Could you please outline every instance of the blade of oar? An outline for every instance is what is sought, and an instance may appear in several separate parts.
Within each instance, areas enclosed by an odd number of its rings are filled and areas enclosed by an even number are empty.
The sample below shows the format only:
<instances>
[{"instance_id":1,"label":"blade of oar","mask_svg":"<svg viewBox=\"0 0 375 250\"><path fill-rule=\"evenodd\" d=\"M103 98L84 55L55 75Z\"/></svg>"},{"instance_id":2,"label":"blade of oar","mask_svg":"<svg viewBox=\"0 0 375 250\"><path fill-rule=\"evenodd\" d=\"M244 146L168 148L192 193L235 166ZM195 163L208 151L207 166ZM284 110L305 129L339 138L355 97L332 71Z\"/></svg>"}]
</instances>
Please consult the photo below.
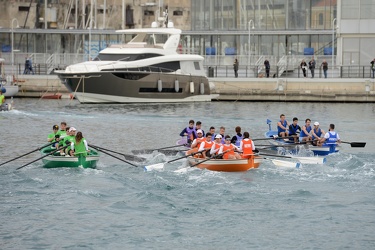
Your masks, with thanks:
<instances>
[{"instance_id":1,"label":"blade of oar","mask_svg":"<svg viewBox=\"0 0 375 250\"><path fill-rule=\"evenodd\" d=\"M136 156L132 155L125 154L118 152L112 150L97 146L90 144L90 146L95 147L97 147L101 149L102 150L103 150L114 153L124 156L124 157L126 160L130 160L140 162L142 162L146 160L146 158Z\"/></svg>"},{"instance_id":2,"label":"blade of oar","mask_svg":"<svg viewBox=\"0 0 375 250\"><path fill-rule=\"evenodd\" d=\"M352 148L353 147L365 147L366 143L367 142L352 142L340 141L343 143L350 144Z\"/></svg>"},{"instance_id":3,"label":"blade of oar","mask_svg":"<svg viewBox=\"0 0 375 250\"><path fill-rule=\"evenodd\" d=\"M165 164L169 163L182 159L186 158L190 156L192 156L196 154L202 153L202 152L210 150L211 149L207 149L207 150L200 151L189 154L182 157L177 158L166 162L164 163L159 163L146 166L144 166L144 170L147 171L149 171L159 169L163 169Z\"/></svg>"},{"instance_id":4,"label":"blade of oar","mask_svg":"<svg viewBox=\"0 0 375 250\"><path fill-rule=\"evenodd\" d=\"M43 148L51 145L56 142L52 142L52 143L47 144L43 146L33 150L29 152L15 158L7 161L3 163L0 164L0 166L1 166L7 163L11 162L15 160L23 157L30 154Z\"/></svg>"},{"instance_id":5,"label":"blade of oar","mask_svg":"<svg viewBox=\"0 0 375 250\"><path fill-rule=\"evenodd\" d=\"M298 168L300 167L300 163L299 162L295 163L297 162L293 162L278 160L273 159L270 161L272 161L274 165L282 167L294 168Z\"/></svg>"},{"instance_id":6,"label":"blade of oar","mask_svg":"<svg viewBox=\"0 0 375 250\"><path fill-rule=\"evenodd\" d=\"M105 154L109 155L110 156L126 163L135 167L139 167L138 166L128 161L122 159L116 156L109 153L104 150L99 150L101 149L100 147L96 147L92 145L89 145L89 146L98 150Z\"/></svg>"},{"instance_id":7,"label":"blade of oar","mask_svg":"<svg viewBox=\"0 0 375 250\"><path fill-rule=\"evenodd\" d=\"M17 168L16 170L18 170L31 164L48 156L53 154L58 151L62 150L68 147L68 145L63 147L62 147L55 150L39 158L28 163L23 165L23 166Z\"/></svg>"},{"instance_id":8,"label":"blade of oar","mask_svg":"<svg viewBox=\"0 0 375 250\"><path fill-rule=\"evenodd\" d=\"M291 156L287 156L271 154L261 153L260 151L259 155L274 157L287 158L291 159L295 159L301 162L301 163L310 164L323 164L326 162L326 158L312 157L303 157Z\"/></svg>"}]
</instances>

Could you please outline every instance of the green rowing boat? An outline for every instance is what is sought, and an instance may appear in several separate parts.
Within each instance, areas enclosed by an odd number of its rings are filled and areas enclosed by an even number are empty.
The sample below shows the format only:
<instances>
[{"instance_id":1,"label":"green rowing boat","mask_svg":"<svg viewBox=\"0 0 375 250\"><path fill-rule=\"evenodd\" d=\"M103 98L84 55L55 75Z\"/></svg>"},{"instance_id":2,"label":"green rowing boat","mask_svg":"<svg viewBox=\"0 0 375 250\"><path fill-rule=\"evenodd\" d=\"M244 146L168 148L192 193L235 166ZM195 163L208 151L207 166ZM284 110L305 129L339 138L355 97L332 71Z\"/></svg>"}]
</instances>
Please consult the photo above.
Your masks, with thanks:
<instances>
[{"instance_id":1,"label":"green rowing boat","mask_svg":"<svg viewBox=\"0 0 375 250\"><path fill-rule=\"evenodd\" d=\"M96 165L99 159L99 155L98 151L92 148L90 148L90 152L88 153L86 157L80 156L82 157L74 157L60 156L59 152L53 153L55 154L47 155L49 154L56 149L50 147L46 147L39 150L42 154L42 156L49 155L42 159L45 168L52 168L69 167L73 168L73 167L94 168L96 168Z\"/></svg>"}]
</instances>

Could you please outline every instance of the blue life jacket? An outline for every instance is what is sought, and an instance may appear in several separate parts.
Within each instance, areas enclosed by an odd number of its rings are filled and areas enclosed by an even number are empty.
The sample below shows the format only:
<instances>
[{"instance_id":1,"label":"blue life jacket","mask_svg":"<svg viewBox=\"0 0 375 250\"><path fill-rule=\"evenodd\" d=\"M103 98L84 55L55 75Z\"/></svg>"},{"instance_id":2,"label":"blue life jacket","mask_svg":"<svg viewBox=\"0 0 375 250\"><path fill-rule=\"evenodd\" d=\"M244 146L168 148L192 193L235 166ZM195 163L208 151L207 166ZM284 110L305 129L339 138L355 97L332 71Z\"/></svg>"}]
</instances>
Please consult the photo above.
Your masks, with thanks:
<instances>
[{"instance_id":1,"label":"blue life jacket","mask_svg":"<svg viewBox=\"0 0 375 250\"><path fill-rule=\"evenodd\" d=\"M295 135L296 134L299 127L298 123L295 127L292 123L289 127L289 134L291 135Z\"/></svg>"},{"instance_id":2,"label":"blue life jacket","mask_svg":"<svg viewBox=\"0 0 375 250\"><path fill-rule=\"evenodd\" d=\"M337 133L333 134L330 132L328 132L330 137L325 141L324 145L336 144L337 140Z\"/></svg>"},{"instance_id":3,"label":"blue life jacket","mask_svg":"<svg viewBox=\"0 0 375 250\"><path fill-rule=\"evenodd\" d=\"M187 126L186 131L188 135L189 138L195 130L195 127L192 128L188 127Z\"/></svg>"},{"instance_id":4,"label":"blue life jacket","mask_svg":"<svg viewBox=\"0 0 375 250\"><path fill-rule=\"evenodd\" d=\"M322 132L320 128L318 128L318 131L313 130L315 131L313 132L319 137L317 138L321 137ZM312 136L313 141L316 137L314 136Z\"/></svg>"},{"instance_id":5,"label":"blue life jacket","mask_svg":"<svg viewBox=\"0 0 375 250\"><path fill-rule=\"evenodd\" d=\"M235 144L238 148L240 146L240 142L241 142L243 138L243 134L242 136L239 136L237 133L236 137L237 139Z\"/></svg>"},{"instance_id":6,"label":"blue life jacket","mask_svg":"<svg viewBox=\"0 0 375 250\"><path fill-rule=\"evenodd\" d=\"M278 134L282 132L285 132L286 130L281 128L281 127L278 126L277 128L278 130ZM282 122L281 124L285 127L287 126L287 122L285 119L283 124ZM281 122L281 120L279 121Z\"/></svg>"},{"instance_id":7,"label":"blue life jacket","mask_svg":"<svg viewBox=\"0 0 375 250\"><path fill-rule=\"evenodd\" d=\"M301 130L300 134L300 138L306 137L309 135L307 134L305 134L304 130ZM310 133L311 129L312 129L310 125L309 127L306 127L306 131L309 133Z\"/></svg>"}]
</instances>

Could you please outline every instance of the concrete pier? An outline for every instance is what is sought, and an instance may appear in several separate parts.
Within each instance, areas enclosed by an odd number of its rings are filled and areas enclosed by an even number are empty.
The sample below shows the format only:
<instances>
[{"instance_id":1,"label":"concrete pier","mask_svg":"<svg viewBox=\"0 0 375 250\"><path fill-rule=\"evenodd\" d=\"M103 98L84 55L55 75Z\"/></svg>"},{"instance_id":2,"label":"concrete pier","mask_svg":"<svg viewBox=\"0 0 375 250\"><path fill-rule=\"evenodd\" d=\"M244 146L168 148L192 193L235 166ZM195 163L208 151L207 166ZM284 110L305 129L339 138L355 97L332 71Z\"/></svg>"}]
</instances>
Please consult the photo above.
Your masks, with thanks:
<instances>
[{"instance_id":1,"label":"concrete pier","mask_svg":"<svg viewBox=\"0 0 375 250\"><path fill-rule=\"evenodd\" d=\"M210 83L214 84L213 94L219 94L217 101L258 101L309 102L375 102L375 83L374 79L351 78L326 78L328 79L320 78L221 78L209 78ZM56 75L19 75L16 79L20 89L17 97L40 97L46 94L52 94L59 93L63 95L63 98L69 98L69 92Z\"/></svg>"}]
</instances>

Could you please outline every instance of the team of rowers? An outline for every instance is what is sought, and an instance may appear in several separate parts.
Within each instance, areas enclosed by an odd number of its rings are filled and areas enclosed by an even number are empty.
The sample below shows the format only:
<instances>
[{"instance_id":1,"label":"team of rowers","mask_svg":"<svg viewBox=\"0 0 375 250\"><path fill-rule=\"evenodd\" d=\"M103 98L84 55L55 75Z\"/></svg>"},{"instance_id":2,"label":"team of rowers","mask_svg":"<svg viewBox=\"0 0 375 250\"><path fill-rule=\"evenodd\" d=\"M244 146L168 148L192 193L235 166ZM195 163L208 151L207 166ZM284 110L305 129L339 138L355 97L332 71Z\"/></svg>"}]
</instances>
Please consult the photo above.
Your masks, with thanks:
<instances>
[{"instance_id":1,"label":"team of rowers","mask_svg":"<svg viewBox=\"0 0 375 250\"><path fill-rule=\"evenodd\" d=\"M48 142L52 143L51 147L57 149L61 148L60 155L68 157L73 156L86 156L89 151L88 145L86 140L83 136L81 131L76 133L76 129L73 127L68 127L66 122L61 122L59 130L59 125L52 125L53 132L48 135Z\"/></svg>"},{"instance_id":2,"label":"team of rowers","mask_svg":"<svg viewBox=\"0 0 375 250\"><path fill-rule=\"evenodd\" d=\"M187 141L190 145L191 142L191 149L186 152L186 155L193 155L206 158L207 157L213 158L234 159L249 158L254 155L257 151L253 142L250 138L249 132L244 132L242 136L241 131L241 127L237 126L235 130L237 134L231 138L229 135L225 135L225 127L220 127L220 133L218 134L215 133L215 128L211 126L209 132L205 133L201 127L201 121L194 123L194 119L189 121L189 126L184 129L180 134L180 136L187 136Z\"/></svg>"},{"instance_id":3,"label":"team of rowers","mask_svg":"<svg viewBox=\"0 0 375 250\"><path fill-rule=\"evenodd\" d=\"M284 138L287 140L294 140L295 143L299 143L304 142L310 143L316 146L328 145L331 144L341 143L340 137L337 132L335 132L335 124L330 124L328 132L325 133L319 126L319 122L314 122L313 128L311 125L311 119L307 118L305 121L305 125L302 126L302 129L298 124L298 118L296 117L293 118L293 122L294 123L290 124L286 121L284 113L280 115L280 120L277 124L278 136Z\"/></svg>"},{"instance_id":4,"label":"team of rowers","mask_svg":"<svg viewBox=\"0 0 375 250\"><path fill-rule=\"evenodd\" d=\"M213 158L234 159L248 158L254 155L254 152L259 152L255 148L254 142L251 140L249 132L241 133L241 127L237 126L235 129L236 135L231 138L229 135L225 135L225 127L220 127L220 131L217 135L215 132L215 127L210 127L209 132L205 133L202 127L202 123L199 121L190 120L188 127L184 128L180 134L180 136L187 136L187 142L191 145L191 149L187 151L186 155L196 154L196 156L209 157ZM286 121L284 113L280 115L280 121L277 123L278 135L274 138L279 137L289 142L300 143L310 143L313 145L318 146L341 143L339 135L335 130L335 125L330 123L328 132L325 133L324 130L319 127L319 122L314 122L314 127L311 126L311 119L306 119L305 124L301 128L298 124L298 118L294 117L292 125Z\"/></svg>"}]
</instances>

